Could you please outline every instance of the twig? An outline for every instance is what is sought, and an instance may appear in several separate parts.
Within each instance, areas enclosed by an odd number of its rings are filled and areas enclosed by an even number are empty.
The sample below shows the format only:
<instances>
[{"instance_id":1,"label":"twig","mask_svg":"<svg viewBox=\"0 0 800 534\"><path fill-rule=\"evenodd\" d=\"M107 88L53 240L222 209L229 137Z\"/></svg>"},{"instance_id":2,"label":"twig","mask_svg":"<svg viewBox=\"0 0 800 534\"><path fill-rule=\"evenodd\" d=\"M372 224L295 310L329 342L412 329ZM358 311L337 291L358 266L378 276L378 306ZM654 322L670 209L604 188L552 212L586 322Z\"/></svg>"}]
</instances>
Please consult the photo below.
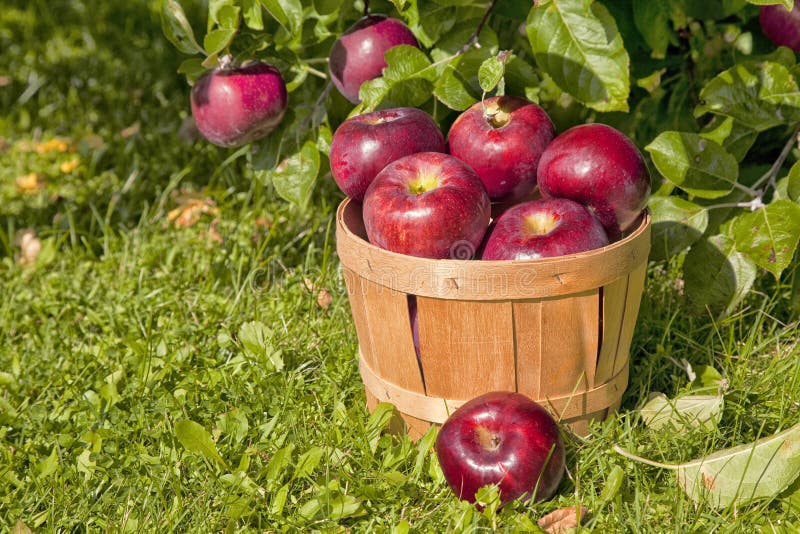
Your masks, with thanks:
<instances>
[{"instance_id":1,"label":"twig","mask_svg":"<svg viewBox=\"0 0 800 534\"><path fill-rule=\"evenodd\" d=\"M758 179L753 185L754 190L758 188L767 182L767 187L776 187L776 182L777 174L791 151L792 147L798 142L798 134L800 134L800 125L795 127L792 135L783 148L779 156L767 172Z\"/></svg>"},{"instance_id":2,"label":"twig","mask_svg":"<svg viewBox=\"0 0 800 534\"><path fill-rule=\"evenodd\" d=\"M467 42L458 50L457 55L460 55L464 53L474 46L478 46L478 41L479 35L483 27L487 21L490 14L497 2L497 0L493 0L487 8L475 31Z\"/></svg>"},{"instance_id":3,"label":"twig","mask_svg":"<svg viewBox=\"0 0 800 534\"><path fill-rule=\"evenodd\" d=\"M705 207L706 210L726 208L746 208L751 211L755 211L765 206L762 197L759 195L749 201L741 202L722 203L718 204L710 205Z\"/></svg>"},{"instance_id":4,"label":"twig","mask_svg":"<svg viewBox=\"0 0 800 534\"><path fill-rule=\"evenodd\" d=\"M369 0L364 0L364 7L363 16L365 17L369 15Z\"/></svg>"}]
</instances>

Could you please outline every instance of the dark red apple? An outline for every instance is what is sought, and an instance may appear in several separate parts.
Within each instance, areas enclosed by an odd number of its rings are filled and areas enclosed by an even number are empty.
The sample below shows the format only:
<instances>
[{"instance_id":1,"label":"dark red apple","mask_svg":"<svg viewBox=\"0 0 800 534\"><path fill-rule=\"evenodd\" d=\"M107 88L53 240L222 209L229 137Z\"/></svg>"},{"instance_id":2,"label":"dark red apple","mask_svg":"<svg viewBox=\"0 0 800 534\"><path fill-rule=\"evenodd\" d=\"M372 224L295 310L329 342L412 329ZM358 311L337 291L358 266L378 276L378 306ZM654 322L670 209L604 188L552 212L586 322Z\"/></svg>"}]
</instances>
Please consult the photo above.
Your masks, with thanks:
<instances>
[{"instance_id":1,"label":"dark red apple","mask_svg":"<svg viewBox=\"0 0 800 534\"><path fill-rule=\"evenodd\" d=\"M650 182L648 170L640 152L633 142L618 130L603 124L596 123L576 126L557 136L544 151L538 167L538 183L541 194L544 198L554 197L567 198L586 205L602 223L610 239L615 241L638 219L646 205L650 191Z\"/></svg>"},{"instance_id":2,"label":"dark red apple","mask_svg":"<svg viewBox=\"0 0 800 534\"><path fill-rule=\"evenodd\" d=\"M481 260L525 260L559 256L601 248L609 243L605 230L598 220L586 207L572 200L560 198L534 200L518 204L502 213L495 223L483 248Z\"/></svg>"},{"instance_id":3,"label":"dark red apple","mask_svg":"<svg viewBox=\"0 0 800 534\"><path fill-rule=\"evenodd\" d=\"M379 247L396 252L414 256L440 259L455 257L463 259L477 250L490 222L490 201L481 181L471 168L453 156L435 152L421 152L404 157L389 164L376 177L367 190L363 203L363 215L368 241Z\"/></svg>"},{"instance_id":4,"label":"dark red apple","mask_svg":"<svg viewBox=\"0 0 800 534\"><path fill-rule=\"evenodd\" d=\"M329 57L329 68L332 82L345 98L354 103L360 103L359 90L362 83L380 76L387 65L384 55L387 50L399 45L407 45L419 47L418 42L408 27L399 20L378 14L372 14L362 18L345 31L333 44Z\"/></svg>"},{"instance_id":5,"label":"dark red apple","mask_svg":"<svg viewBox=\"0 0 800 534\"><path fill-rule=\"evenodd\" d=\"M330 161L332 175L342 191L352 199L362 201L367 188L377 174L388 164L404 156L419 152L445 152L444 138L436 123L426 112L415 108L404 107L376 111L352 117L344 121L334 133L330 147Z\"/></svg>"},{"instance_id":6,"label":"dark red apple","mask_svg":"<svg viewBox=\"0 0 800 534\"><path fill-rule=\"evenodd\" d=\"M263 62L253 62L239 67L221 67L208 72L196 82L191 92L191 108L199 132L213 144L225 147L241 146L261 138L269 134L280 124L287 107L287 92L285 83L279 71L273 66Z\"/></svg>"},{"instance_id":7,"label":"dark red apple","mask_svg":"<svg viewBox=\"0 0 800 534\"><path fill-rule=\"evenodd\" d=\"M796 53L800 52L800 3L796 0L791 11L787 10L783 5L779 4L760 6L759 21L764 35L772 41L777 46L785 46L790 48Z\"/></svg>"},{"instance_id":8,"label":"dark red apple","mask_svg":"<svg viewBox=\"0 0 800 534\"><path fill-rule=\"evenodd\" d=\"M475 104L460 115L452 125L448 134L449 153L469 164L477 173L483 182L492 200L519 199L530 193L536 185L538 164L543 152L554 136L554 125L545 111L537 105L524 99L511 96L497 96Z\"/></svg>"},{"instance_id":9,"label":"dark red apple","mask_svg":"<svg viewBox=\"0 0 800 534\"><path fill-rule=\"evenodd\" d=\"M565 452L557 423L543 407L524 395L513 392L491 392L472 399L451 414L439 431L435 447L440 466L450 487L459 498L475 503L475 492L483 486L495 484L499 487L502 504L521 497L526 499L547 500L555 494L565 469Z\"/></svg>"}]
</instances>

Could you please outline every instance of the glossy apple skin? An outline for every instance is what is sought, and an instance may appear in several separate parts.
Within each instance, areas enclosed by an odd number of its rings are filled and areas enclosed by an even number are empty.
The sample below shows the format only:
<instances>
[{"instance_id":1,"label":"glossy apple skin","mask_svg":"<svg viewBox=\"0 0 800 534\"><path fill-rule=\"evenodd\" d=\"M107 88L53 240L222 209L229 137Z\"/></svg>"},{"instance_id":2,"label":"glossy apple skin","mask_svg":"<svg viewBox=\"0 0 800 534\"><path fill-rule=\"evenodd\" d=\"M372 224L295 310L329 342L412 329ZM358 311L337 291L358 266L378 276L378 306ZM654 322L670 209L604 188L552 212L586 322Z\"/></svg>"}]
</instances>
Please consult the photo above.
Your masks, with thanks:
<instances>
[{"instance_id":1,"label":"glossy apple skin","mask_svg":"<svg viewBox=\"0 0 800 534\"><path fill-rule=\"evenodd\" d=\"M286 85L280 73L275 67L263 62L254 62L238 68L219 68L207 73L197 81L192 89L190 98L192 112L198 129L203 136L213 144L224 147L234 147L243 145L264 137L273 131L280 123L287 108L288 100Z\"/></svg>"},{"instance_id":2,"label":"glossy apple skin","mask_svg":"<svg viewBox=\"0 0 800 534\"><path fill-rule=\"evenodd\" d=\"M555 494L565 469L565 452L557 424L545 409L520 393L496 391L479 396L469 401L451 414L439 431L435 446L438 459L444 475L451 489L461 499L475 503L475 492L484 485L498 484L501 502L505 503L521 497L527 499L535 494L534 501L547 500Z\"/></svg>"},{"instance_id":3,"label":"glossy apple skin","mask_svg":"<svg viewBox=\"0 0 800 534\"><path fill-rule=\"evenodd\" d=\"M793 9L789 11L781 5L768 5L760 7L759 16L760 25L765 36L771 40L777 46L785 46L790 48L796 53L800 52L800 4L795 0Z\"/></svg>"},{"instance_id":4,"label":"glossy apple skin","mask_svg":"<svg viewBox=\"0 0 800 534\"><path fill-rule=\"evenodd\" d=\"M595 123L576 126L557 136L544 151L538 167L538 185L543 198L557 197L571 199L589 207L605 228L610 240L615 241L637 221L646 205L650 191L650 180L648 170L640 152L631 140L617 130L604 124Z\"/></svg>"},{"instance_id":5,"label":"glossy apple skin","mask_svg":"<svg viewBox=\"0 0 800 534\"><path fill-rule=\"evenodd\" d=\"M434 120L425 112L415 108L404 107L376 111L352 117L344 121L334 132L330 147L330 161L333 178L345 194L354 200L362 201L367 188L378 173L388 164L402 157L419 152L445 152L445 139Z\"/></svg>"},{"instance_id":6,"label":"glossy apple skin","mask_svg":"<svg viewBox=\"0 0 800 534\"><path fill-rule=\"evenodd\" d=\"M387 50L398 45L409 45L419 48L418 42L408 27L399 20L379 14L372 14L362 18L345 31L334 43L329 54L329 68L332 82L345 98L355 104L360 102L359 90L362 83L380 76L387 65L384 55Z\"/></svg>"},{"instance_id":7,"label":"glossy apple skin","mask_svg":"<svg viewBox=\"0 0 800 534\"><path fill-rule=\"evenodd\" d=\"M537 105L524 99L511 96L496 96L485 100L484 104L478 102L465 111L455 120L448 133L448 152L465 162L475 170L483 182L491 199L497 201L522 198L534 190L537 179L537 168L543 152L555 135L554 125L545 111ZM491 114L496 108L508 116L507 121L502 126L493 124L484 114L484 106Z\"/></svg>"},{"instance_id":8,"label":"glossy apple skin","mask_svg":"<svg viewBox=\"0 0 800 534\"><path fill-rule=\"evenodd\" d=\"M561 256L595 249L608 245L609 240L603 227L597 218L584 206L568 199L552 198L534 200L515 205L501 214L487 238L481 256L482 260L525 260ZM527 220L531 217L547 217L554 220L554 227L547 233L539 235L528 230Z\"/></svg>"},{"instance_id":9,"label":"glossy apple skin","mask_svg":"<svg viewBox=\"0 0 800 534\"><path fill-rule=\"evenodd\" d=\"M413 256L441 259L455 257L464 259L463 250L471 250L471 255L478 249L490 221L490 200L480 180L472 169L461 161L447 154L432 152L421 152L404 157L391 163L378 174L367 190L363 203L363 216L368 239L374 245L392 251ZM420 179L435 180L439 185L419 194L413 190L413 184Z\"/></svg>"}]
</instances>

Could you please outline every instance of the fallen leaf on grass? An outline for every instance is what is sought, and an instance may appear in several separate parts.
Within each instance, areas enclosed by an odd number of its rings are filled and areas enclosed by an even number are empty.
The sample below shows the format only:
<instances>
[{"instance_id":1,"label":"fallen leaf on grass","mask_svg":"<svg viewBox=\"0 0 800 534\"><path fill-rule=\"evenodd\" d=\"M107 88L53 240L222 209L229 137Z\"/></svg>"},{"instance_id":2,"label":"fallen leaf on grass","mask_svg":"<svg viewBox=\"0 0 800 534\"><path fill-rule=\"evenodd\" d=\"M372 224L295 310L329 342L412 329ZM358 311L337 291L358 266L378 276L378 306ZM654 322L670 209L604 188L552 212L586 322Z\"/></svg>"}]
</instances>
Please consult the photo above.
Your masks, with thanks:
<instances>
[{"instance_id":1,"label":"fallen leaf on grass","mask_svg":"<svg viewBox=\"0 0 800 534\"><path fill-rule=\"evenodd\" d=\"M180 201L180 205L172 210L167 215L167 220L179 227L186 228L193 226L199 221L202 215L210 215L216 217L220 213L213 200L206 198L202 199L198 198L185 198Z\"/></svg>"},{"instance_id":2,"label":"fallen leaf on grass","mask_svg":"<svg viewBox=\"0 0 800 534\"><path fill-rule=\"evenodd\" d=\"M673 399L669 399L663 393L658 393L639 410L646 426L656 430L671 426L678 430L687 429L693 427L700 427L712 431L719 423L722 415L723 399L722 395L687 395Z\"/></svg>"},{"instance_id":3,"label":"fallen leaf on grass","mask_svg":"<svg viewBox=\"0 0 800 534\"><path fill-rule=\"evenodd\" d=\"M139 133L141 126L139 122L136 122L131 125L127 127L120 131L120 136L123 138L128 138L133 136Z\"/></svg>"},{"instance_id":4,"label":"fallen leaf on grass","mask_svg":"<svg viewBox=\"0 0 800 534\"><path fill-rule=\"evenodd\" d=\"M42 247L41 241L37 237L36 232L32 229L25 229L20 232L14 242L20 247L20 254L17 259L18 265L25 266L34 264L41 251Z\"/></svg>"},{"instance_id":5,"label":"fallen leaf on grass","mask_svg":"<svg viewBox=\"0 0 800 534\"><path fill-rule=\"evenodd\" d=\"M53 152L68 152L71 148L71 140L64 138L56 138L43 142L33 144L33 150L39 154L45 154Z\"/></svg>"},{"instance_id":6,"label":"fallen leaf on grass","mask_svg":"<svg viewBox=\"0 0 800 534\"><path fill-rule=\"evenodd\" d=\"M328 290L323 288L318 292L317 297L317 302L319 306L323 309L327 309L332 302L333 298Z\"/></svg>"},{"instance_id":7,"label":"fallen leaf on grass","mask_svg":"<svg viewBox=\"0 0 800 534\"><path fill-rule=\"evenodd\" d=\"M564 534L570 529L578 528L589 510L584 506L577 507L568 507L555 510L540 518L537 523L539 527L549 534Z\"/></svg>"},{"instance_id":8,"label":"fallen leaf on grass","mask_svg":"<svg viewBox=\"0 0 800 534\"><path fill-rule=\"evenodd\" d=\"M217 228L220 221L217 217L210 223L207 235L209 240L215 243L223 243L224 239L220 232L219 232Z\"/></svg>"},{"instance_id":9,"label":"fallen leaf on grass","mask_svg":"<svg viewBox=\"0 0 800 534\"><path fill-rule=\"evenodd\" d=\"M791 485L800 475L800 423L777 434L760 439L754 442L722 450L701 458L681 464L665 464L637 456L615 445L614 450L627 458L658 467L675 470L679 484L689 497L697 503L704 501L714 508L724 508L735 503L742 503L761 498L775 497Z\"/></svg>"},{"instance_id":10,"label":"fallen leaf on grass","mask_svg":"<svg viewBox=\"0 0 800 534\"><path fill-rule=\"evenodd\" d=\"M62 173L67 174L71 173L79 166L80 162L80 158L74 158L70 160L62 163L59 168Z\"/></svg>"},{"instance_id":11,"label":"fallen leaf on grass","mask_svg":"<svg viewBox=\"0 0 800 534\"><path fill-rule=\"evenodd\" d=\"M33 532L24 522L20 520L13 527L10 532L12 534L33 534Z\"/></svg>"},{"instance_id":12,"label":"fallen leaf on grass","mask_svg":"<svg viewBox=\"0 0 800 534\"><path fill-rule=\"evenodd\" d=\"M20 192L28 194L34 193L40 190L44 187L44 182L39 174L35 172L17 177L15 181L15 185Z\"/></svg>"}]
</instances>

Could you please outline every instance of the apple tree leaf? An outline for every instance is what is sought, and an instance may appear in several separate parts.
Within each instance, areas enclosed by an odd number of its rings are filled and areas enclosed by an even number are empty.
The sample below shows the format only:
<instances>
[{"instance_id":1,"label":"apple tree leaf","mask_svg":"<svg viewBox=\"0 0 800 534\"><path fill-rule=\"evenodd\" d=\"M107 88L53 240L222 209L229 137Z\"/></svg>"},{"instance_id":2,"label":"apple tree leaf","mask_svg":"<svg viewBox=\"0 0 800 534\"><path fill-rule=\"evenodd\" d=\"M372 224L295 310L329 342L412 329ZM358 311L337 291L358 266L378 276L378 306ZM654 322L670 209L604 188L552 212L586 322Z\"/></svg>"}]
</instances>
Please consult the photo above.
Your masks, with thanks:
<instances>
[{"instance_id":1,"label":"apple tree leaf","mask_svg":"<svg viewBox=\"0 0 800 534\"><path fill-rule=\"evenodd\" d=\"M794 4L794 0L747 0L748 3L761 6L762 5L781 5L787 9L787 10L791 10Z\"/></svg>"},{"instance_id":2,"label":"apple tree leaf","mask_svg":"<svg viewBox=\"0 0 800 534\"><path fill-rule=\"evenodd\" d=\"M559 87L589 107L599 111L629 111L628 100L630 88L629 57L614 19L604 5L590 0L549 0L535 3L527 20L526 30L536 62L540 68L550 76Z\"/></svg>"},{"instance_id":3,"label":"apple tree leaf","mask_svg":"<svg viewBox=\"0 0 800 534\"><path fill-rule=\"evenodd\" d=\"M302 28L303 20L303 8L300 0L260 0L261 4L280 25L290 34L296 34Z\"/></svg>"},{"instance_id":4,"label":"apple tree leaf","mask_svg":"<svg viewBox=\"0 0 800 534\"><path fill-rule=\"evenodd\" d=\"M676 196L651 196L648 206L652 217L652 230L650 259L658 261L667 259L686 249L702 237L708 225L708 210L702 206Z\"/></svg>"},{"instance_id":5,"label":"apple tree leaf","mask_svg":"<svg viewBox=\"0 0 800 534\"><path fill-rule=\"evenodd\" d=\"M225 467L226 463L219 453L213 440L209 432L201 425L191 420L180 420L175 425L176 439L189 451L202 456L221 467Z\"/></svg>"},{"instance_id":6,"label":"apple tree leaf","mask_svg":"<svg viewBox=\"0 0 800 534\"><path fill-rule=\"evenodd\" d=\"M276 191L282 198L301 207L306 205L310 196L321 165L319 152L314 141L305 142L299 151L289 156L279 163L272 173L272 181Z\"/></svg>"},{"instance_id":7,"label":"apple tree leaf","mask_svg":"<svg viewBox=\"0 0 800 534\"><path fill-rule=\"evenodd\" d=\"M730 117L748 127L759 132L791 122L800 122L800 89L789 68L772 60L757 63L739 64L721 73L709 81L700 93L701 103L693 111L697 118L709 113Z\"/></svg>"},{"instance_id":8,"label":"apple tree leaf","mask_svg":"<svg viewBox=\"0 0 800 534\"><path fill-rule=\"evenodd\" d=\"M787 181L787 194L790 199L795 202L800 202L800 162L796 162L790 169Z\"/></svg>"},{"instance_id":9,"label":"apple tree leaf","mask_svg":"<svg viewBox=\"0 0 800 534\"><path fill-rule=\"evenodd\" d=\"M429 99L433 91L433 82L437 76L429 58L418 48L408 45L400 45L387 50L385 54L387 65L384 69L382 77L363 82L358 93L362 102L353 112L362 113L374 110L384 101L393 106L406 106L417 107Z\"/></svg>"},{"instance_id":10,"label":"apple tree leaf","mask_svg":"<svg viewBox=\"0 0 800 534\"><path fill-rule=\"evenodd\" d=\"M718 425L722 415L723 401L722 395L687 395L672 399L667 398L664 394L659 393L647 402L639 411L645 425L655 430L672 427L676 430L682 430L694 427L701 427L707 430L713 430Z\"/></svg>"},{"instance_id":11,"label":"apple tree leaf","mask_svg":"<svg viewBox=\"0 0 800 534\"><path fill-rule=\"evenodd\" d=\"M450 108L457 111L462 111L479 101L480 93L476 95L473 89L471 88L468 80L464 78L457 66L452 63L446 66L442 75L436 83L434 87L434 94L438 100Z\"/></svg>"},{"instance_id":12,"label":"apple tree leaf","mask_svg":"<svg viewBox=\"0 0 800 534\"><path fill-rule=\"evenodd\" d=\"M726 233L735 243L736 248L751 259L759 266L770 272L777 278L790 263L800 240L800 205L790 200L775 200L766 206L755 211L739 215L726 224Z\"/></svg>"},{"instance_id":13,"label":"apple tree leaf","mask_svg":"<svg viewBox=\"0 0 800 534\"><path fill-rule=\"evenodd\" d=\"M218 28L206 34L204 38L203 45L206 51L209 56L217 54L226 48L231 42L237 31L236 29Z\"/></svg>"},{"instance_id":14,"label":"apple tree leaf","mask_svg":"<svg viewBox=\"0 0 800 534\"><path fill-rule=\"evenodd\" d=\"M703 238L692 245L684 262L685 293L693 307L699 310L709 309L727 314L738 304L753 285L757 272L757 267L750 258L737 251L732 240L724 235L719 234L707 238Z\"/></svg>"},{"instance_id":15,"label":"apple tree leaf","mask_svg":"<svg viewBox=\"0 0 800 534\"><path fill-rule=\"evenodd\" d=\"M208 21L208 26L207 30L211 31L214 26L225 29L234 29L238 27L241 8L235 4L234 0L210 0L208 10L209 14Z\"/></svg>"},{"instance_id":16,"label":"apple tree leaf","mask_svg":"<svg viewBox=\"0 0 800 534\"><path fill-rule=\"evenodd\" d=\"M739 167L736 159L717 143L694 133L669 131L662 133L645 148L650 154L657 169L667 180L690 194L703 198L719 198L731 192L738 177Z\"/></svg>"},{"instance_id":17,"label":"apple tree leaf","mask_svg":"<svg viewBox=\"0 0 800 534\"><path fill-rule=\"evenodd\" d=\"M166 38L180 51L186 54L191 54L204 53L203 49L196 40L193 30L181 5L175 0L164 0L161 11L161 20L162 30Z\"/></svg>"},{"instance_id":18,"label":"apple tree leaf","mask_svg":"<svg viewBox=\"0 0 800 534\"><path fill-rule=\"evenodd\" d=\"M670 5L666 2L661 2L649 0L633 0L633 17L635 25L647 45L652 51L654 57L661 58L665 57L672 33L670 22Z\"/></svg>"},{"instance_id":19,"label":"apple tree leaf","mask_svg":"<svg viewBox=\"0 0 800 534\"><path fill-rule=\"evenodd\" d=\"M242 14L247 27L254 30L263 30L264 28L262 12L262 8L259 0L241 0L242 8Z\"/></svg>"},{"instance_id":20,"label":"apple tree leaf","mask_svg":"<svg viewBox=\"0 0 800 534\"><path fill-rule=\"evenodd\" d=\"M717 115L704 127L700 134L701 137L711 140L722 146L740 162L744 159L750 149L758 136L758 131L731 117L726 117L721 115Z\"/></svg>"},{"instance_id":21,"label":"apple tree leaf","mask_svg":"<svg viewBox=\"0 0 800 534\"><path fill-rule=\"evenodd\" d=\"M509 52L500 52L499 54L488 58L480 65L478 72L478 78L480 86L484 92L490 92L495 89L502 80L505 73L505 66L510 54Z\"/></svg>"}]
</instances>

